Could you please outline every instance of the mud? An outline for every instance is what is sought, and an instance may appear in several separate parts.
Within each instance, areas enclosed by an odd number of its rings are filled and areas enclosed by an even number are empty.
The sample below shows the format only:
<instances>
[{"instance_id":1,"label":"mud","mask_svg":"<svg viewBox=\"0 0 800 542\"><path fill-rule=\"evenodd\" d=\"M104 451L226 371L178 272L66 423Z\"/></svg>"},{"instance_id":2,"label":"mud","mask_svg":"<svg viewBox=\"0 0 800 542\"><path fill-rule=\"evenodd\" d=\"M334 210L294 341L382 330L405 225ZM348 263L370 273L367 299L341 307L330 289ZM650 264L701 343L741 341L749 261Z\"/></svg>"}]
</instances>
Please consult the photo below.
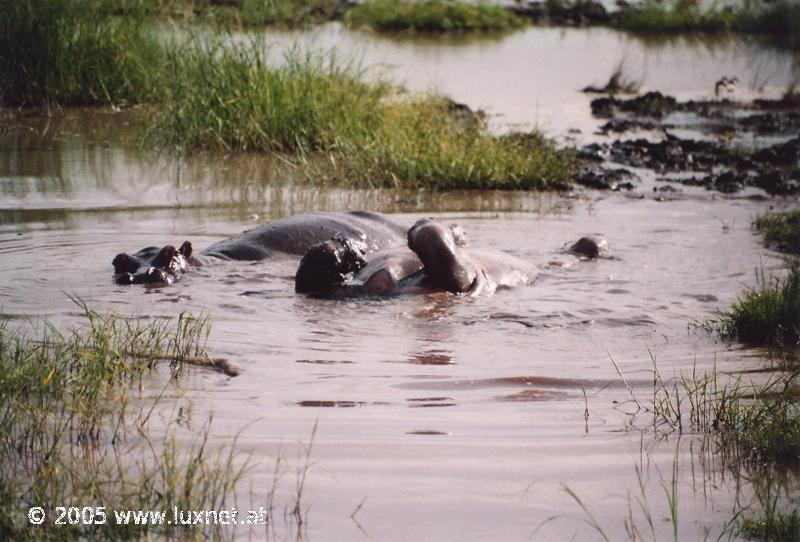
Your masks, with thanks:
<instances>
[{"instance_id":1,"label":"mud","mask_svg":"<svg viewBox=\"0 0 800 542\"><path fill-rule=\"evenodd\" d=\"M726 194L734 194L748 187L757 188L770 195L790 195L800 192L800 101L795 94L772 100L761 99L750 102L736 102L729 99L681 102L673 97L655 91L624 100L613 96L597 98L590 103L594 117L609 119L598 131L602 135L614 134L613 141L586 145L578 151L578 156L596 165L585 166L577 180L579 184L593 188L615 190L632 186L631 172L617 167L621 165L650 171L657 175L656 180L700 187Z\"/></svg>"}]
</instances>

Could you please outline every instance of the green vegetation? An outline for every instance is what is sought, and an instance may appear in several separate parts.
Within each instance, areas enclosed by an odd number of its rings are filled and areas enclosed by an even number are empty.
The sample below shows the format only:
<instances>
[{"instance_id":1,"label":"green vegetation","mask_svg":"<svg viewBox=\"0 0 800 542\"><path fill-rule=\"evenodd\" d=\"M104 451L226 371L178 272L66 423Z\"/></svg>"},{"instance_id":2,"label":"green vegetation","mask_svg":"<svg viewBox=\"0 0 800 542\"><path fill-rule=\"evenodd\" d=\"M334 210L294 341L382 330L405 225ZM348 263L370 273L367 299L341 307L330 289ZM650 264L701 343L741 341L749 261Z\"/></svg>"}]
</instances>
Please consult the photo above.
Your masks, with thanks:
<instances>
[{"instance_id":1,"label":"green vegetation","mask_svg":"<svg viewBox=\"0 0 800 542\"><path fill-rule=\"evenodd\" d=\"M91 3L78 0L40 0L36 2L17 2L13 0L0 0L0 105L17 106L36 106L50 104L79 105L137 102L153 97L154 78L158 76L163 52L155 37L145 31L136 19L113 20L93 12Z\"/></svg>"},{"instance_id":2,"label":"green vegetation","mask_svg":"<svg viewBox=\"0 0 800 542\"><path fill-rule=\"evenodd\" d=\"M616 20L618 26L625 30L643 33L662 33L695 32L716 33L728 31L768 35L781 40L787 40L796 46L800 30L800 4L791 0L777 0L773 2L760 2L756 0L746 0L741 7L736 8L717 6L707 8L699 6L694 0L678 0L671 4L663 3L656 0L649 0L639 7L634 7L622 10Z\"/></svg>"},{"instance_id":3,"label":"green vegetation","mask_svg":"<svg viewBox=\"0 0 800 542\"><path fill-rule=\"evenodd\" d=\"M193 44L171 54L167 72L171 74L163 87L163 105L149 134L158 144L175 146L184 150L207 149L293 153L302 159L317 178L369 185L440 188L546 189L568 187L574 163L571 152L555 150L553 143L537 133L497 137L489 133L480 117L441 98L407 98L383 83L366 84L356 67L330 58L290 54L282 67L268 67L259 43L231 48Z\"/></svg>"},{"instance_id":4,"label":"green vegetation","mask_svg":"<svg viewBox=\"0 0 800 542\"><path fill-rule=\"evenodd\" d=\"M173 425L169 424L163 436L154 440L147 426L155 406L141 403L137 390L157 359L169 359L175 376L188 356L202 355L208 328L206 321L182 315L176 326L169 321L144 322L140 320L102 316L84 307L86 326L64 333L48 325L34 338L0 325L0 452L0 538L7 540L121 539L144 538L157 533L186 537L199 536L201 527L185 526L118 524L113 515L114 510L170 510L173 505L182 510L219 510L230 506L235 484L243 472L231 450L215 452L207 445L208 425L178 446ZM104 506L108 518L104 525L55 525L57 506ZM41 526L31 526L26 513L31 506L42 506L48 518ZM204 531L204 535L225 536L225 532Z\"/></svg>"},{"instance_id":5,"label":"green vegetation","mask_svg":"<svg viewBox=\"0 0 800 542\"><path fill-rule=\"evenodd\" d=\"M698 432L713 438L722 453L733 463L746 463L757 468L775 464L800 465L800 404L797 400L797 374L780 375L765 382L745 382L740 378L720 374L715 370L710 373L698 374L693 370L690 374L681 374L669 384L663 378L653 360L653 392L651 404L647 408L653 415L652 425L661 432L686 431Z\"/></svg>"},{"instance_id":6,"label":"green vegetation","mask_svg":"<svg viewBox=\"0 0 800 542\"><path fill-rule=\"evenodd\" d=\"M782 275L766 277L763 271L757 275L759 289L748 289L723 317L720 327L723 333L730 336L736 335L743 341L753 344L792 348L797 346L800 341L800 262L790 258L787 262L788 270ZM763 233L765 241L782 251L793 254L800 254L800 209L783 213L765 213L757 217L754 223L755 227Z\"/></svg>"},{"instance_id":7,"label":"green vegetation","mask_svg":"<svg viewBox=\"0 0 800 542\"><path fill-rule=\"evenodd\" d=\"M435 188L547 189L568 187L575 163L571 152L556 150L553 143L537 133L497 137L489 132L479 115L439 97L410 98L384 83L367 83L358 67L331 56L289 54L283 62L267 63L264 42L234 43L224 37L196 38L182 44L162 44L137 25L113 18L111 8L85 14L67 0L44 0L40 3L1 3L10 36L0 49L0 80L0 105L107 104L145 103L154 121L148 131L149 142L186 151L205 150L279 153L302 164L301 174L320 182L343 181L351 184ZM155 2L133 0L125 9L132 12L154 9Z\"/></svg>"},{"instance_id":8,"label":"green vegetation","mask_svg":"<svg viewBox=\"0 0 800 542\"><path fill-rule=\"evenodd\" d=\"M362 4L357 5L348 10L344 18L348 24L356 26L368 26L380 31L408 31L431 32L507 30L524 26L524 20L500 6L481 3L470 3L453 0L422 0L416 1L398 0L370 0Z\"/></svg>"},{"instance_id":9,"label":"green vegetation","mask_svg":"<svg viewBox=\"0 0 800 542\"><path fill-rule=\"evenodd\" d=\"M731 30L735 19L735 13L728 9L717 8L703 9L694 0L679 0L672 5L653 0L645 2L642 6L625 9L620 12L617 21L621 29L644 33L679 32L719 32Z\"/></svg>"},{"instance_id":10,"label":"green vegetation","mask_svg":"<svg viewBox=\"0 0 800 542\"><path fill-rule=\"evenodd\" d=\"M754 222L755 227L763 234L765 242L769 245L774 246L777 250L793 254L800 254L800 209L796 209L791 211L779 213L773 213L769 212L759 215Z\"/></svg>"},{"instance_id":11,"label":"green vegetation","mask_svg":"<svg viewBox=\"0 0 800 542\"><path fill-rule=\"evenodd\" d=\"M773 542L792 542L800 539L800 511L794 510L790 512L776 511L774 514L761 516L757 518L745 518L742 522L740 529L742 534L751 539Z\"/></svg>"},{"instance_id":12,"label":"green vegetation","mask_svg":"<svg viewBox=\"0 0 800 542\"><path fill-rule=\"evenodd\" d=\"M785 275L766 277L763 272L757 274L759 289L748 289L722 318L720 327L723 334L737 337L744 342L757 345L768 345L786 348L796 347L800 336L800 264L791 261Z\"/></svg>"}]
</instances>

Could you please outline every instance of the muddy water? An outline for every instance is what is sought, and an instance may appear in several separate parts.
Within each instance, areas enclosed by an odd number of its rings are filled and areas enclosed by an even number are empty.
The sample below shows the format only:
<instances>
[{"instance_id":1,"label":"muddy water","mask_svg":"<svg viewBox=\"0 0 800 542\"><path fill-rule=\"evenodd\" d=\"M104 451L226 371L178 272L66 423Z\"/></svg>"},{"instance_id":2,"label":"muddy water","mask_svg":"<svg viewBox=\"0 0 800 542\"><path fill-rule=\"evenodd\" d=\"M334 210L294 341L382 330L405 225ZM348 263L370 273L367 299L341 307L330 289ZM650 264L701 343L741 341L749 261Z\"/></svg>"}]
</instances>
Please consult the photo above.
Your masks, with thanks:
<instances>
[{"instance_id":1,"label":"muddy water","mask_svg":"<svg viewBox=\"0 0 800 542\"><path fill-rule=\"evenodd\" d=\"M59 324L74 323L78 310L65 294L77 295L96 309L148 316L205 311L213 321L210 350L241 365L243 375L235 379L194 370L179 384L192 403L189 428L197 429L213 411L213 441L223 443L238 433L238 449L257 464L242 495L242 505L265 505L275 457L284 457L289 470L278 484L277 538L291 534L293 519L281 513L295 493L296 454L318 424L301 508L309 507L303 529L311 539L529 539L591 539L597 534L581 521L587 517L563 488L571 488L589 508L612 539L622 539L628 492L637 497L636 469L640 467L658 532L672 536L662 484L670 485L676 467L681 540L700 539L705 527L714 530L731 517L736 481L689 436L659 440L644 432L646 418L630 419L629 393L620 382L612 356L642 403L651 394L651 352L664 375L713 365L731 372L764 366L762 353L721 342L690 324L710 318L729 306L757 267L776 268L779 259L762 248L750 228L750 219L776 202L715 197L704 194L666 202L590 192L574 198L548 194L453 193L437 195L404 192L320 189L294 182L288 166L257 157L225 158L201 156L186 161L137 150L130 142L137 128L117 129L131 118L107 113L74 113L61 120L4 119L0 142L0 301L5 318L47 317ZM170 288L123 287L112 284L110 260L116 252L189 239L199 248L268 219L310 210L380 209L406 224L433 214L463 226L475 246L492 246L544 266L535 286L478 299L438 296L334 301L293 294L294 259L222 264L198 270ZM533 72L515 69L525 63L525 32L497 40L472 43L398 42L347 35L353 41L372 40L368 54L392 50L415 87L437 82L456 99L487 106L515 122L531 122L535 110L559 129L573 125L589 102L573 88L607 76L606 67L564 69L553 61L564 98L525 99L522 85L481 76L462 86L465 66L486 66L535 80ZM607 237L613 258L560 269L546 266L563 245L588 232ZM603 31L546 31L552 43L591 50L596 39L625 44L625 39ZM747 66L736 45L713 52ZM162 373L153 376L152 394L163 389ZM168 404L159 417L166 425L175 415ZM705 91L693 79L682 87L687 92ZM662 65L674 62L675 52L667 48ZM602 56L613 66L616 54ZM644 48L636 54L659 56Z\"/></svg>"}]
</instances>

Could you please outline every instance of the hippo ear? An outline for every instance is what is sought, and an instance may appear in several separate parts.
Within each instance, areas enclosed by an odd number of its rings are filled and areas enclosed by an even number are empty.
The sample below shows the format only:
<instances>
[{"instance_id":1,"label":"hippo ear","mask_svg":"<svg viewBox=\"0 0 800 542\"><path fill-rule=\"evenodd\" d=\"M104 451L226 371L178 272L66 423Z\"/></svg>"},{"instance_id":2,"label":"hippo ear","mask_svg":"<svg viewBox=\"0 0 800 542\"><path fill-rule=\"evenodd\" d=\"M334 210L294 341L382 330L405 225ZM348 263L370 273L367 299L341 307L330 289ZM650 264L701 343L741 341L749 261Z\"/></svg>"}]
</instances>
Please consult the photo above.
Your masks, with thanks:
<instances>
[{"instance_id":1,"label":"hippo ear","mask_svg":"<svg viewBox=\"0 0 800 542\"><path fill-rule=\"evenodd\" d=\"M193 249L192 245L190 241L184 241L184 243L180 246L179 250L180 254L182 254L187 259L191 257L193 250Z\"/></svg>"}]
</instances>

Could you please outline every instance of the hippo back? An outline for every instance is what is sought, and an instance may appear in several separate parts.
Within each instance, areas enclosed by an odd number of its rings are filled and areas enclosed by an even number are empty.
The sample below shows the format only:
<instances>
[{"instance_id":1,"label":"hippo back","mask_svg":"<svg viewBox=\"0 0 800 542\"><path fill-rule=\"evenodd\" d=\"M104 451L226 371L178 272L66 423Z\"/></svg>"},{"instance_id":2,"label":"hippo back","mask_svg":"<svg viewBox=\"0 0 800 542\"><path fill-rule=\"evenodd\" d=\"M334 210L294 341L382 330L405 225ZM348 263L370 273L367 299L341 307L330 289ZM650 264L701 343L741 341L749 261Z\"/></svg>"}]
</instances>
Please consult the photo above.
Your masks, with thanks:
<instances>
[{"instance_id":1,"label":"hippo back","mask_svg":"<svg viewBox=\"0 0 800 542\"><path fill-rule=\"evenodd\" d=\"M275 220L212 245L203 251L204 255L226 259L239 260L260 260L268 257L274 252L302 255L314 244L326 241L334 237L341 237L360 241L364 243L368 252L373 252L391 245L405 243L406 227L392 221L380 214L364 211L355 211L346 213L311 213Z\"/></svg>"}]
</instances>

